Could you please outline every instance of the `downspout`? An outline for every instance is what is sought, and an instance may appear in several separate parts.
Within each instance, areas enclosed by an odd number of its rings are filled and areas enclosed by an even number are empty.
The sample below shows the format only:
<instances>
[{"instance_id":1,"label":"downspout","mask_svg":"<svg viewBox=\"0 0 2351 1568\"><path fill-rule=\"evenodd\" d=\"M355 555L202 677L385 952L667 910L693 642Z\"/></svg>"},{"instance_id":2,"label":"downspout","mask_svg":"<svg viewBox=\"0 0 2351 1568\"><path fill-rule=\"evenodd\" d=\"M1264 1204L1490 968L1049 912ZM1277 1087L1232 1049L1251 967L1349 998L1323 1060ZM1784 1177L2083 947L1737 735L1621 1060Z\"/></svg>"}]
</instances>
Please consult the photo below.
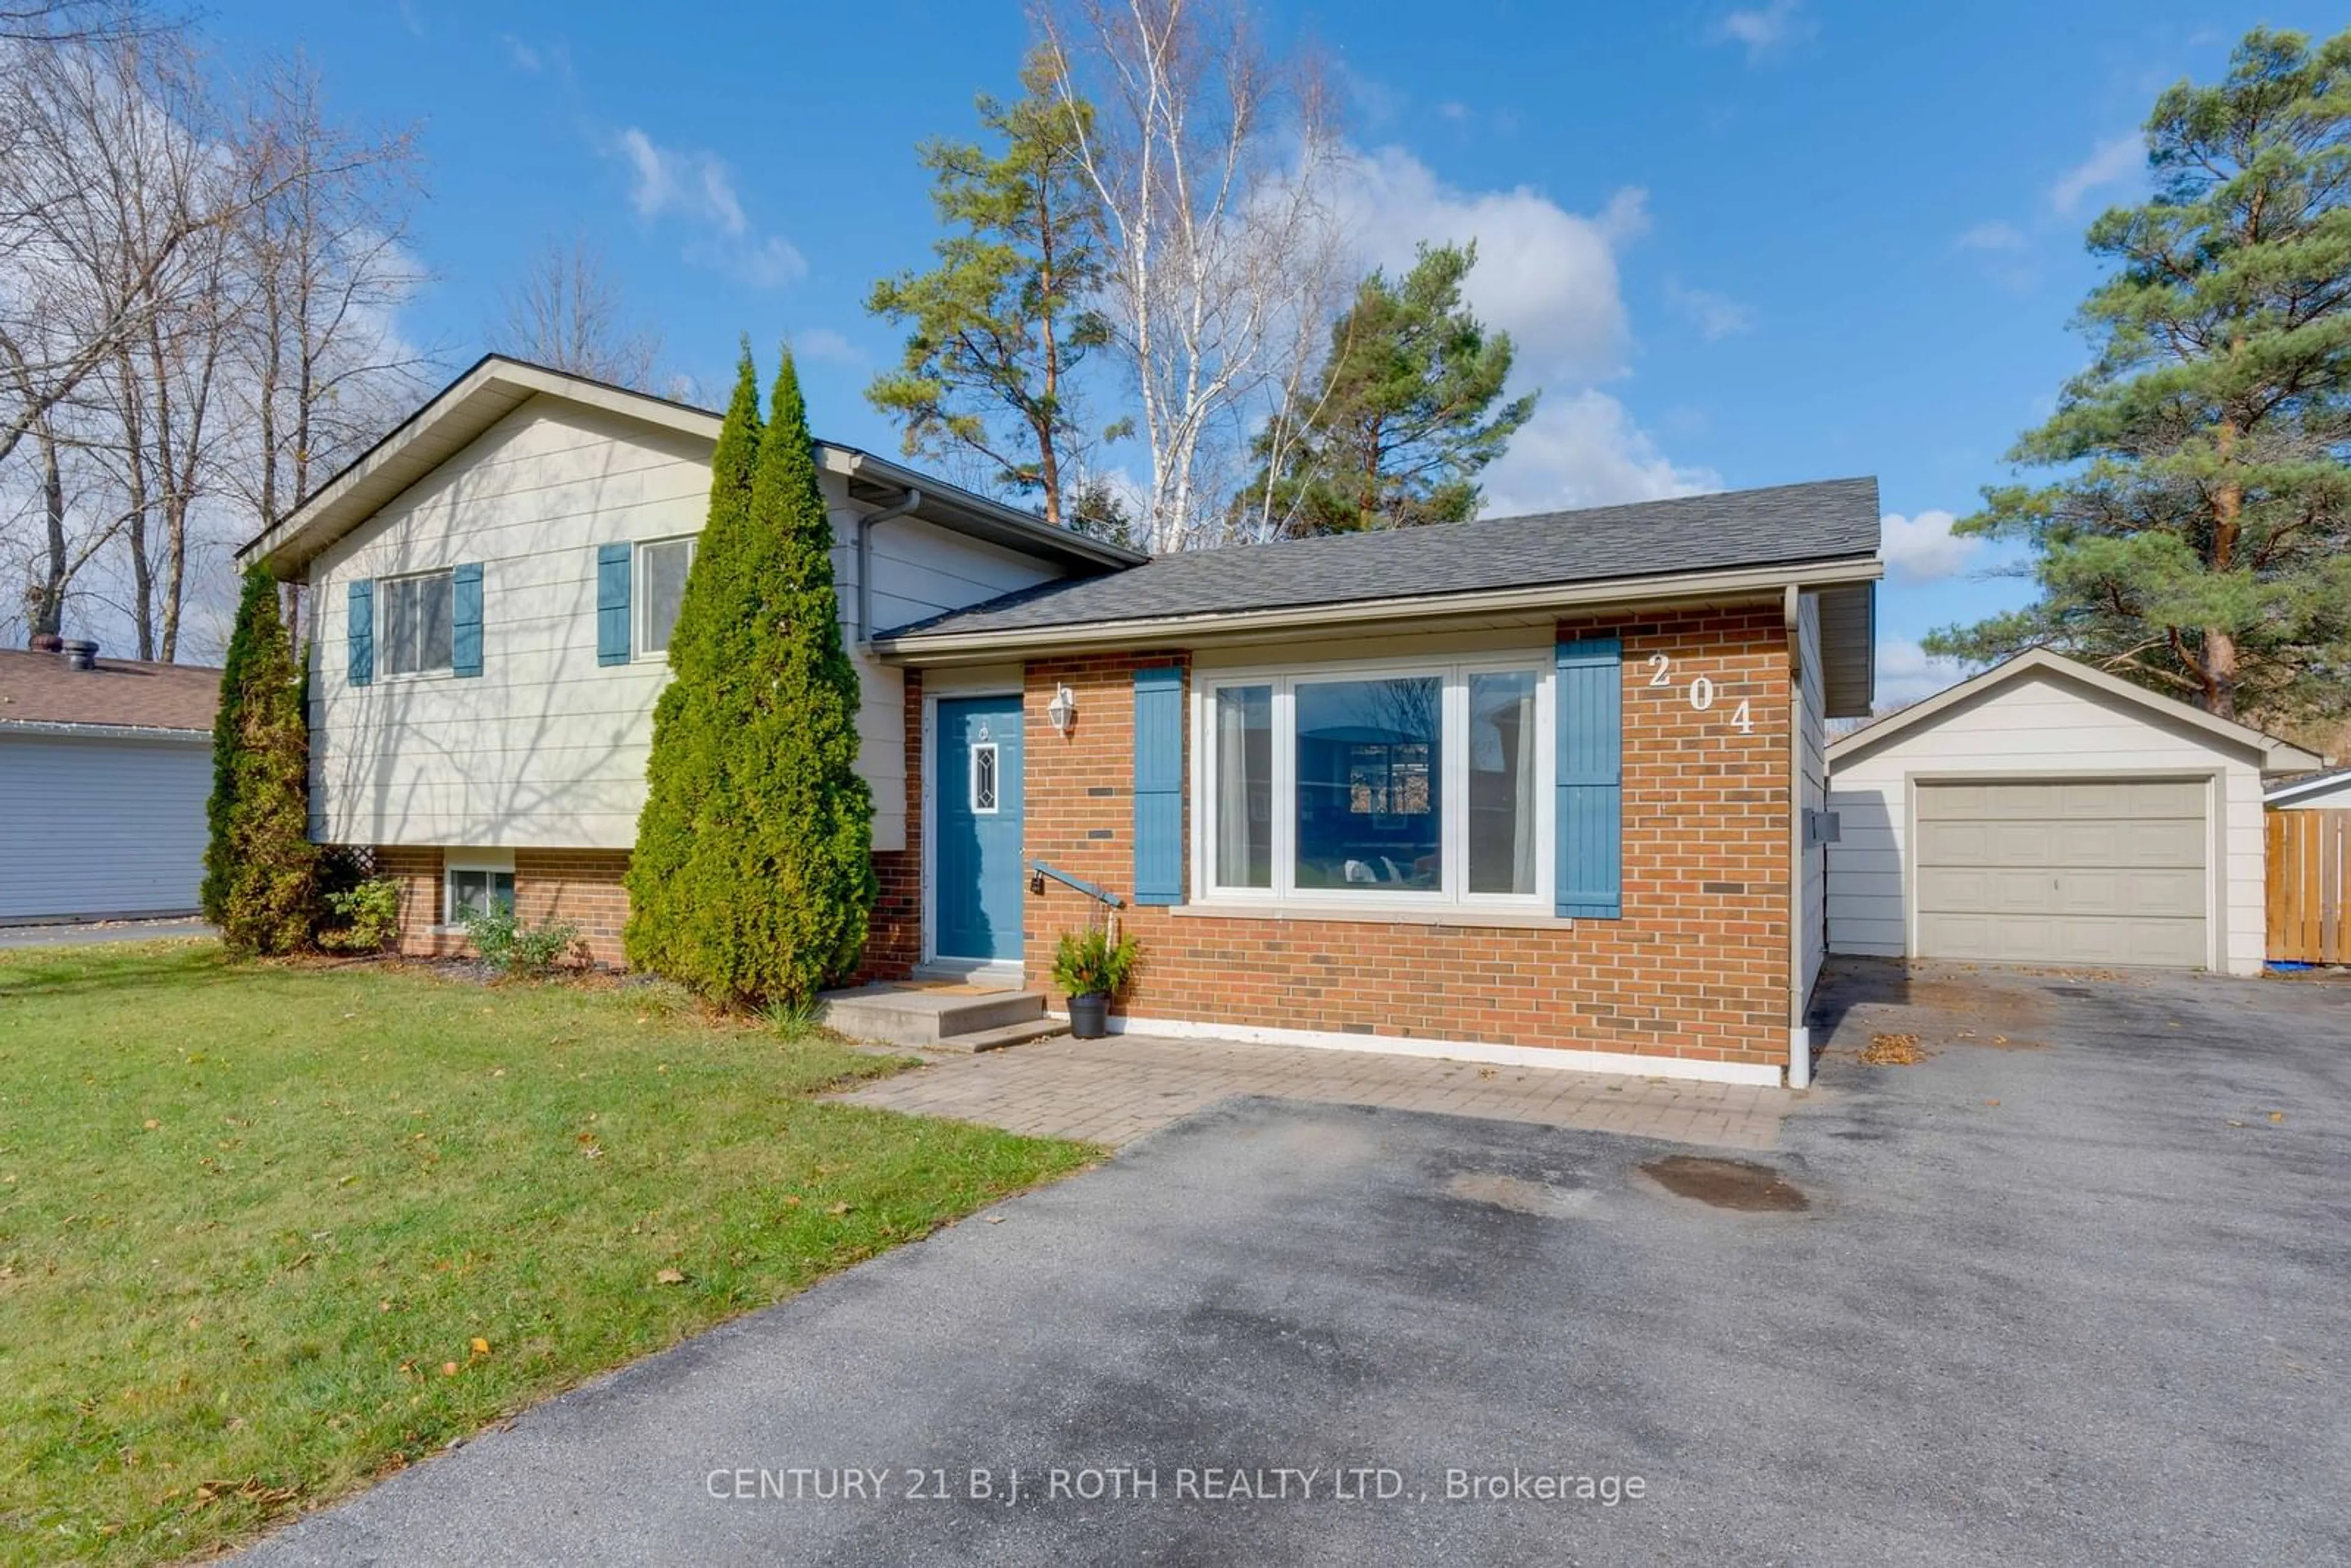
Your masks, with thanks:
<instances>
[{"instance_id":1,"label":"downspout","mask_svg":"<svg viewBox=\"0 0 2351 1568\"><path fill-rule=\"evenodd\" d=\"M922 506L924 497L920 489L909 486L895 503L859 518L854 553L857 571L857 642L860 646L870 645L872 637L872 530L875 525L908 515Z\"/></svg>"},{"instance_id":2,"label":"downspout","mask_svg":"<svg viewBox=\"0 0 2351 1568\"><path fill-rule=\"evenodd\" d=\"M1801 633L1801 590L1792 582L1783 589L1783 612L1789 653L1790 703L1789 780L1791 874L1789 888L1789 1052L1786 1084L1790 1090L1808 1090L1812 1078L1812 1049L1804 1015L1808 998L1803 988L1803 929L1804 812L1802 797L1804 735L1802 653Z\"/></svg>"}]
</instances>

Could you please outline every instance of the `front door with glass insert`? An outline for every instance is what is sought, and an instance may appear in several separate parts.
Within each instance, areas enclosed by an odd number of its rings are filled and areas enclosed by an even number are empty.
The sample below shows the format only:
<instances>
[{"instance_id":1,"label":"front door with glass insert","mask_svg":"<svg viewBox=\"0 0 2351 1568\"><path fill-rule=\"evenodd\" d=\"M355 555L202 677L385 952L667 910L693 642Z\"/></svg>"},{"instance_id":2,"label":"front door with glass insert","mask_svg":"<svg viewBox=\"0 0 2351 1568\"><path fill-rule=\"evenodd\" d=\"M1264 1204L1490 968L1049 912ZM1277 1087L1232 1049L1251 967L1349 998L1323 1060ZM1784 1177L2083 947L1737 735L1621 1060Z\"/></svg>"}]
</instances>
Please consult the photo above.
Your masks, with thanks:
<instances>
[{"instance_id":1,"label":"front door with glass insert","mask_svg":"<svg viewBox=\"0 0 2351 1568\"><path fill-rule=\"evenodd\" d=\"M1010 696L939 700L936 706L931 787L935 801L935 957L948 962L1019 962L1022 955L1022 862L1023 849L1021 712L1019 697Z\"/></svg>"}]
</instances>

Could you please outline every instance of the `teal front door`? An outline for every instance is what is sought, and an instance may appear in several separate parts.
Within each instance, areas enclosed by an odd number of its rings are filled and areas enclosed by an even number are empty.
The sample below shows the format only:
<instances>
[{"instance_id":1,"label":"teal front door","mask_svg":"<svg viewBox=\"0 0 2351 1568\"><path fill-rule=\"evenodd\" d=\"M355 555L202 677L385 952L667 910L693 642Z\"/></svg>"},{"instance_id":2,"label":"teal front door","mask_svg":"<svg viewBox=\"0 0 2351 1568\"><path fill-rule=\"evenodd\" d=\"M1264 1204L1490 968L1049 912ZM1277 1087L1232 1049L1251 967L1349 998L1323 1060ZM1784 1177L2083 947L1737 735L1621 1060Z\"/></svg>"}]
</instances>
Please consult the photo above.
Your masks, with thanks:
<instances>
[{"instance_id":1,"label":"teal front door","mask_svg":"<svg viewBox=\"0 0 2351 1568\"><path fill-rule=\"evenodd\" d=\"M935 800L935 958L950 962L1019 961L1022 956L1023 815L1021 709L1019 696L940 699L935 711L935 744L931 778Z\"/></svg>"}]
</instances>

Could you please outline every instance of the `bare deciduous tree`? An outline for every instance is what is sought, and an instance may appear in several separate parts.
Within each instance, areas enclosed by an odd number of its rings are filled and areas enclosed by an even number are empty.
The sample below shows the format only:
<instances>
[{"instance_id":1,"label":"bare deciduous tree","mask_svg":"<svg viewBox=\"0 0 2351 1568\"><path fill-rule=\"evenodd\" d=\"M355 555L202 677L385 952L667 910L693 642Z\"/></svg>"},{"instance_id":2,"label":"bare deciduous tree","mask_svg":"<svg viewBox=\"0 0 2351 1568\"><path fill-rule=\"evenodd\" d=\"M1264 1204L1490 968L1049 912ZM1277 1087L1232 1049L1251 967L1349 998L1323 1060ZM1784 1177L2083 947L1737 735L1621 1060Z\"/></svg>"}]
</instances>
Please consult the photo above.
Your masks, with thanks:
<instances>
[{"instance_id":1,"label":"bare deciduous tree","mask_svg":"<svg viewBox=\"0 0 2351 1568\"><path fill-rule=\"evenodd\" d=\"M1144 524L1150 548L1158 552L1223 542L1233 528L1225 507L1249 428L1301 386L1318 355L1345 257L1328 190L1340 153L1333 107L1310 56L1277 60L1268 56L1233 0L1060 0L1037 13L1066 97L1092 101L1095 115L1081 152L1086 175L1104 210L1108 298L1137 379L1142 428L1152 465Z\"/></svg>"},{"instance_id":2,"label":"bare deciduous tree","mask_svg":"<svg viewBox=\"0 0 2351 1568\"><path fill-rule=\"evenodd\" d=\"M237 342L238 377L256 449L238 465L236 489L256 524L265 528L308 497L315 485L378 438L420 386L431 361L395 330L392 316L425 278L407 250L408 210L421 183L421 159L411 130L370 131L338 122L328 114L317 72L299 56L264 66L248 85L240 140L247 197L235 236L235 266L251 292Z\"/></svg>"},{"instance_id":3,"label":"bare deciduous tree","mask_svg":"<svg viewBox=\"0 0 2351 1568\"><path fill-rule=\"evenodd\" d=\"M128 625L140 657L180 658L190 604L225 611L229 544L300 500L322 474L375 438L413 386L419 358L393 331L392 312L416 281L400 244L414 157L406 136L362 136L327 119L315 77L299 59L265 67L228 121L185 35L148 28L63 44L0 45L28 68L0 88L0 132L30 154L0 170L0 497L38 520L37 539L12 530L28 632L58 632L69 603L105 608ZM8 469L9 450L30 435L34 474Z\"/></svg>"},{"instance_id":4,"label":"bare deciduous tree","mask_svg":"<svg viewBox=\"0 0 2351 1568\"><path fill-rule=\"evenodd\" d=\"M602 254L580 235L568 246L553 244L533 260L517 285L502 296L503 318L489 336L497 350L550 368L641 391L653 392L664 345L659 334L630 322L620 291L609 277Z\"/></svg>"}]
</instances>

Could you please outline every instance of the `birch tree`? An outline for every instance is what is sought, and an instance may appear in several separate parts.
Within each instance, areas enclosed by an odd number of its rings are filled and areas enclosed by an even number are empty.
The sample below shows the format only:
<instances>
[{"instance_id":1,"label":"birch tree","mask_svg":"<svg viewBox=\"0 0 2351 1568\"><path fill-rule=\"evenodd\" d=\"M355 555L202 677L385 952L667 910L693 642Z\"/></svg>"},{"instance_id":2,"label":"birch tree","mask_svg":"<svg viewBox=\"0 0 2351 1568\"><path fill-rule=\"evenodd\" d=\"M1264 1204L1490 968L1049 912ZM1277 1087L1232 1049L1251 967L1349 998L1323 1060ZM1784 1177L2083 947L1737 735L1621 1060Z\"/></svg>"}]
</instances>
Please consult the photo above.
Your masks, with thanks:
<instances>
[{"instance_id":1,"label":"birch tree","mask_svg":"<svg viewBox=\"0 0 2351 1568\"><path fill-rule=\"evenodd\" d=\"M1038 14L1054 80L1067 103L1093 105L1079 142L1079 164L1103 213L1105 301L1135 378L1141 435L1150 452L1144 541L1156 553L1222 542L1250 426L1302 385L1319 349L1342 252L1329 192L1340 152L1332 104L1308 58L1273 59L1231 0L1067 0Z\"/></svg>"}]
</instances>

